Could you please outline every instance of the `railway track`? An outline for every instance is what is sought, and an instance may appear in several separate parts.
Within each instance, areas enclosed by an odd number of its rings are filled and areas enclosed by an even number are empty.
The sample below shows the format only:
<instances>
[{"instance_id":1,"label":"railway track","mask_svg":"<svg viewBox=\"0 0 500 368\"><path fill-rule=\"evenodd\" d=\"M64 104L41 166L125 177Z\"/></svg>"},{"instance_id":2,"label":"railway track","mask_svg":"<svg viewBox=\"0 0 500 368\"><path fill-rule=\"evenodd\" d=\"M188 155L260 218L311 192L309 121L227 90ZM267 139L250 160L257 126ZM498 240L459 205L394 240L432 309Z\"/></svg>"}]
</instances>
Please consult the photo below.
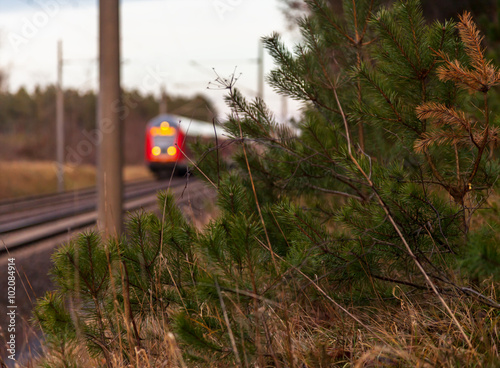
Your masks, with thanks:
<instances>
[{"instance_id":1,"label":"railway track","mask_svg":"<svg viewBox=\"0 0 500 368\"><path fill-rule=\"evenodd\" d=\"M67 242L83 229L92 228L95 224L97 216L95 208L96 194L94 190L83 190L59 195L26 198L22 200L0 202L0 225L3 230L0 234L0 290L7 290L8 270L7 266L8 258L15 259L16 269L16 303L18 354L15 358L20 361L29 362L37 356L36 352L43 339L29 321L32 316L32 307L36 299L54 287L48 273L52 266L51 257L57 246ZM126 185L124 206L126 212L142 209L155 212L160 215L157 203L157 190L170 188L179 207L187 218L199 220L203 216L207 199L213 201L216 192L197 179L174 178L169 186L169 181L131 183ZM0 319L0 336L7 325L7 318L4 314ZM7 298L0 298L0 310L7 310ZM0 363L5 358L4 351L0 348Z\"/></svg>"},{"instance_id":2,"label":"railway track","mask_svg":"<svg viewBox=\"0 0 500 368\"><path fill-rule=\"evenodd\" d=\"M94 225L97 219L96 202L97 195L95 190L91 189L35 197L31 197L16 201L6 201L0 202L0 255L18 248L61 234L70 232ZM133 182L126 185L124 189L124 210L128 212L142 208L149 209L156 207L157 199L157 191L169 188L176 193L186 185L186 179L176 178L174 180ZM202 185L198 182L191 181L190 186Z\"/></svg>"}]
</instances>

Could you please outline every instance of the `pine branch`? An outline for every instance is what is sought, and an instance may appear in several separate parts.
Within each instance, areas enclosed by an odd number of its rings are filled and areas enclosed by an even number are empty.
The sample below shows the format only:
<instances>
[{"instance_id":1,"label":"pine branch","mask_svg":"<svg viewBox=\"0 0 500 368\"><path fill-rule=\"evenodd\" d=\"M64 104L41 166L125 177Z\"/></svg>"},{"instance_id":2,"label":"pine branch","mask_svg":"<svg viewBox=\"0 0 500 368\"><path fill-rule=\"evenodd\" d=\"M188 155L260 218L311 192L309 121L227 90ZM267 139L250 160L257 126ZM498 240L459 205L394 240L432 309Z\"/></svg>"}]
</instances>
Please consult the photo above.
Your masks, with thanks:
<instances>
[{"instance_id":1,"label":"pine branch","mask_svg":"<svg viewBox=\"0 0 500 368\"><path fill-rule=\"evenodd\" d=\"M321 14L324 20L333 28L347 40L354 45L356 44L356 40L349 36L345 30L339 25L337 20L330 16L331 15L319 1L315 0L306 0L313 10L315 10L319 14Z\"/></svg>"},{"instance_id":2,"label":"pine branch","mask_svg":"<svg viewBox=\"0 0 500 368\"><path fill-rule=\"evenodd\" d=\"M374 0L370 0L370 3L369 8L364 19L364 23L363 28L361 34L358 39L358 43L364 46L368 45L362 43L368 28L369 20L372 16L372 10L374 6Z\"/></svg>"},{"instance_id":3,"label":"pine branch","mask_svg":"<svg viewBox=\"0 0 500 368\"><path fill-rule=\"evenodd\" d=\"M463 67L458 60L451 61L448 55L441 51L436 54L444 61L444 65L438 67L437 72L439 79L443 81L451 81L471 93L478 91L483 91L487 88L483 84L481 77L478 73L469 70Z\"/></svg>"},{"instance_id":4,"label":"pine branch","mask_svg":"<svg viewBox=\"0 0 500 368\"><path fill-rule=\"evenodd\" d=\"M468 119L463 111L458 111L453 108L448 107L443 104L434 102L428 102L428 103L421 105L416 108L417 117L422 120L427 119L433 120L434 124L437 126L446 124L457 128L461 128L470 133L472 122Z\"/></svg>"},{"instance_id":5,"label":"pine branch","mask_svg":"<svg viewBox=\"0 0 500 368\"><path fill-rule=\"evenodd\" d=\"M460 21L457 26L461 39L465 46L466 51L472 62L473 69L479 70L482 74L482 79L486 81L488 77L487 72L487 67L489 63L485 61L484 54L485 50L481 47L481 43L485 36L480 36L479 31L473 21L470 12L466 11L463 15L459 16Z\"/></svg>"},{"instance_id":6,"label":"pine branch","mask_svg":"<svg viewBox=\"0 0 500 368\"><path fill-rule=\"evenodd\" d=\"M444 65L438 68L438 75L441 80L446 81L452 81L472 93L477 91L482 92L486 92L494 86L500 83L500 71L484 58L484 54L485 50L480 46L483 39L476 27L469 12L465 12L460 18L460 22L457 25L462 42L464 43L466 52L472 63L472 70L467 69L461 65L458 60L451 61L448 55L441 51L435 53L444 61Z\"/></svg>"},{"instance_id":7,"label":"pine branch","mask_svg":"<svg viewBox=\"0 0 500 368\"><path fill-rule=\"evenodd\" d=\"M381 10L375 17L375 21L380 30L384 35L392 44L399 52L400 54L406 61L417 76L418 73L418 68L411 59L404 45L404 42L397 26L393 25L389 22L389 13L385 10Z\"/></svg>"},{"instance_id":8,"label":"pine branch","mask_svg":"<svg viewBox=\"0 0 500 368\"><path fill-rule=\"evenodd\" d=\"M447 145L451 146L458 145L468 145L470 142L469 136L461 135L459 131L449 130L451 131L437 130L433 130L435 131L426 132L421 135L421 138L417 139L414 144L414 148L415 152L420 153L424 153L432 145Z\"/></svg>"}]
</instances>

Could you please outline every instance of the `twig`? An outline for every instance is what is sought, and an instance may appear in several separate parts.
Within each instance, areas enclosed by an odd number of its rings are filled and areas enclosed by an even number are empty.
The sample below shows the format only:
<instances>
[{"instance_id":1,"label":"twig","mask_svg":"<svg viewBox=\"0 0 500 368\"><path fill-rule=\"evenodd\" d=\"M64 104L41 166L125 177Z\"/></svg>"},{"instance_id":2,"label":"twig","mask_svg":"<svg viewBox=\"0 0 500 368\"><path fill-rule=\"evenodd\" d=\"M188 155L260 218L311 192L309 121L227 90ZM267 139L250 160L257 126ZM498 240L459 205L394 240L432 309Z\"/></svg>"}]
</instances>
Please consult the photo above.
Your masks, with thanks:
<instances>
[{"instance_id":1,"label":"twig","mask_svg":"<svg viewBox=\"0 0 500 368\"><path fill-rule=\"evenodd\" d=\"M219 298L224 318L228 331L229 337L235 357L236 361L238 367L242 367L241 359L240 359L233 333L231 327L227 312L224 301L222 297L220 288L217 279L214 280L214 281Z\"/></svg>"},{"instance_id":2,"label":"twig","mask_svg":"<svg viewBox=\"0 0 500 368\"><path fill-rule=\"evenodd\" d=\"M353 198L359 201L363 201L363 198L360 197L355 195L339 191L332 190L324 188L319 187L311 184L306 184L307 186L313 189L326 193L339 195L341 196Z\"/></svg>"},{"instance_id":3,"label":"twig","mask_svg":"<svg viewBox=\"0 0 500 368\"><path fill-rule=\"evenodd\" d=\"M215 124L215 118L213 118L212 121L214 130L215 142L216 152L217 170L217 186L221 185L220 184L220 172L219 153L219 148L217 132Z\"/></svg>"},{"instance_id":4,"label":"twig","mask_svg":"<svg viewBox=\"0 0 500 368\"><path fill-rule=\"evenodd\" d=\"M177 144L176 145L179 150L190 163L203 175L212 186L216 189L218 188L216 184L212 182L212 180L201 170L199 168L196 163L191 160Z\"/></svg>"},{"instance_id":5,"label":"twig","mask_svg":"<svg viewBox=\"0 0 500 368\"><path fill-rule=\"evenodd\" d=\"M473 294L476 297L481 300L486 304L494 308L499 309L500 309L500 304L473 289L465 287L458 287L456 288L465 294L469 295Z\"/></svg>"}]
</instances>

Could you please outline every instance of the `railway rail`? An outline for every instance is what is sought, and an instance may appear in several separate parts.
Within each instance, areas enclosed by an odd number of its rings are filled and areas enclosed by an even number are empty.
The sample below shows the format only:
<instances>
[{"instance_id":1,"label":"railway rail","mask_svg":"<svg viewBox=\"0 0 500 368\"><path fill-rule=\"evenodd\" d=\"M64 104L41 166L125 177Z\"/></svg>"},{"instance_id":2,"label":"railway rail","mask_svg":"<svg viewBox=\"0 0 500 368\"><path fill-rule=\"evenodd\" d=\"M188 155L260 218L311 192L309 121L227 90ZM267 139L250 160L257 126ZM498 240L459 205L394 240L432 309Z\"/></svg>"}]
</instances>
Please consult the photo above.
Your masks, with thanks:
<instances>
[{"instance_id":1,"label":"railway rail","mask_svg":"<svg viewBox=\"0 0 500 368\"><path fill-rule=\"evenodd\" d=\"M87 189L77 191L26 198L16 201L11 200L0 202L0 255L14 249L38 242L38 241L94 225L97 219L96 204L97 195L95 189ZM158 190L169 189L175 192L183 188L186 184L186 179L176 178L173 180L133 182L125 185L124 196L124 210L128 212L142 208L149 209L156 207ZM199 186L201 182L191 181L190 185Z\"/></svg>"}]
</instances>

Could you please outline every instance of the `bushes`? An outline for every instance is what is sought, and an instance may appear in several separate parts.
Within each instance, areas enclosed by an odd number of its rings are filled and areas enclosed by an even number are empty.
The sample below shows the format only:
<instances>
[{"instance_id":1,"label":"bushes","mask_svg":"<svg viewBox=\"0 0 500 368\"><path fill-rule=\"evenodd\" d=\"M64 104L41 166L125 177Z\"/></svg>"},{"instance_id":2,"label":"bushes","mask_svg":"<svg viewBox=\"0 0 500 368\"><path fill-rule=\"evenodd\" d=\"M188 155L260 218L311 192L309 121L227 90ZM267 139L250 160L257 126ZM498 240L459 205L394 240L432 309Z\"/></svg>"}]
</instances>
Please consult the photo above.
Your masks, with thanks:
<instances>
[{"instance_id":1,"label":"bushes","mask_svg":"<svg viewBox=\"0 0 500 368\"><path fill-rule=\"evenodd\" d=\"M313 0L307 2L312 14L300 21L304 42L291 53L275 34L264 41L278 66L268 79L279 92L304 102L304 113L295 130L279 125L261 100L247 102L231 83L226 86L232 114L225 126L239 150L234 157L239 166L232 171L217 163L219 147L212 147L198 167L217 189L220 214L200 231L185 221L169 196L161 195L163 219L147 214L136 214L122 240L102 243L97 234L85 234L53 256L58 292L40 302L38 309L50 304L63 321L71 317L73 335L54 326L55 318L40 321L47 331L60 335L60 341L80 341L85 337L89 351L104 357L106 366L135 365L146 355L151 366L343 366L349 363L372 366L494 366L500 357L494 347L498 322L497 284L486 281L498 257L495 243L470 224L496 184L499 166L494 154L497 121L488 105L488 91L496 84L499 73L483 56L479 35L467 13L456 26L453 22L426 24L417 0L396 3L392 8L376 10L372 1L345 1L344 18L339 20L324 3ZM72 308L51 299L77 301Z\"/></svg>"}]
</instances>

